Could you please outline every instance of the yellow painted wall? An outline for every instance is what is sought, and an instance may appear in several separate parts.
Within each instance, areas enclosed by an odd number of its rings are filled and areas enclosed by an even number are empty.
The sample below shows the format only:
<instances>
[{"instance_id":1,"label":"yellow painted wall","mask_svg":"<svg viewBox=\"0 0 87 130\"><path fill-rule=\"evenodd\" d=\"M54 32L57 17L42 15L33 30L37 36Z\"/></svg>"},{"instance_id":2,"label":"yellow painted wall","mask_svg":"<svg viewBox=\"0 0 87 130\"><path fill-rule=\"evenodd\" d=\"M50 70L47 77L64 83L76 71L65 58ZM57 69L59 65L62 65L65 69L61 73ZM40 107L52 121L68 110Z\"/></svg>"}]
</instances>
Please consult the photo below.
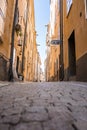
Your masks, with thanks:
<instances>
[{"instance_id":1,"label":"yellow painted wall","mask_svg":"<svg viewBox=\"0 0 87 130\"><path fill-rule=\"evenodd\" d=\"M67 15L66 9L67 11L66 6L66 0L64 0L63 7L64 7L63 10L64 17L63 18L64 22L63 20L64 24L64 33L63 31L64 35L64 65L65 71L68 67L69 62L68 59L68 40L70 36L74 29L75 33L75 40L76 56L76 62L85 54L87 53L87 20L85 16L85 4L84 0L73 0L73 2L70 10L68 14ZM78 68L76 68L77 70L78 72Z\"/></svg>"},{"instance_id":2,"label":"yellow painted wall","mask_svg":"<svg viewBox=\"0 0 87 130\"><path fill-rule=\"evenodd\" d=\"M4 22L4 31L2 36L3 42L4 43L0 44L0 52L8 58L10 58L10 52L11 38L12 29L13 19L14 5L14 0L12 1L8 0L8 2L6 10L6 16Z\"/></svg>"}]
</instances>

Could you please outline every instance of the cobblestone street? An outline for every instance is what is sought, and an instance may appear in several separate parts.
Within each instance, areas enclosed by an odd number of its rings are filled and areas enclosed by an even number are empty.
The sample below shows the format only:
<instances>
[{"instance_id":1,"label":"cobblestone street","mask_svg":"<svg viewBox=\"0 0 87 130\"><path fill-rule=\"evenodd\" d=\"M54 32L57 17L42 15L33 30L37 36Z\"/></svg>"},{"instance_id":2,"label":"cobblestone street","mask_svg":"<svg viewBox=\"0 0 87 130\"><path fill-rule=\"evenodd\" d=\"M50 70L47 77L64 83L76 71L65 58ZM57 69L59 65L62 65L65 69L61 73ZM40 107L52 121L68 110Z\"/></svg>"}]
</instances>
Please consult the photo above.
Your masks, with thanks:
<instances>
[{"instance_id":1,"label":"cobblestone street","mask_svg":"<svg viewBox=\"0 0 87 130\"><path fill-rule=\"evenodd\" d=\"M2 83L4 82L0 83L0 130L87 130L87 83L73 82L52 82L44 83L46 82L38 83L27 83L29 82L24 83L20 83L16 82L12 83Z\"/></svg>"}]
</instances>

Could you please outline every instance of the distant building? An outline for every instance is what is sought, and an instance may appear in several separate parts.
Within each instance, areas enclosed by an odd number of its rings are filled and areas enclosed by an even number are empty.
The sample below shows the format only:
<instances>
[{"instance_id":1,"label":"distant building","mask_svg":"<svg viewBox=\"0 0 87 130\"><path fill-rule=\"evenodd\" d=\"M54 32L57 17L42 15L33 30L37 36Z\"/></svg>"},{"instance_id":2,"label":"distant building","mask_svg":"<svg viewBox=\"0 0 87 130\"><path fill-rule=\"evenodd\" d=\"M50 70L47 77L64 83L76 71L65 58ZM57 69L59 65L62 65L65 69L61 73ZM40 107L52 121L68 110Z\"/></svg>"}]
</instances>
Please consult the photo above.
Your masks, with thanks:
<instances>
[{"instance_id":1,"label":"distant building","mask_svg":"<svg viewBox=\"0 0 87 130\"><path fill-rule=\"evenodd\" d=\"M43 71L42 70L41 68L40 78L40 82L44 82L45 80L45 75Z\"/></svg>"}]
</instances>

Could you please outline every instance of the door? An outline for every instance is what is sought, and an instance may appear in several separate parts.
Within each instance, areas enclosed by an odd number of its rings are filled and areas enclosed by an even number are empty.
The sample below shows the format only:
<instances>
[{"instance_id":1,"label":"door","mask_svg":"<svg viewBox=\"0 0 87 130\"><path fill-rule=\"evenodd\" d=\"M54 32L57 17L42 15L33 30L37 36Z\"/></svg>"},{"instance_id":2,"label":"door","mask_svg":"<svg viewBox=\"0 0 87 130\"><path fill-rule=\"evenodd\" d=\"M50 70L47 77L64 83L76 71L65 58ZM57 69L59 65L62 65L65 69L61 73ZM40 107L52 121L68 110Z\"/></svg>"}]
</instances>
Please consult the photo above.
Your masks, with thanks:
<instances>
[{"instance_id":1,"label":"door","mask_svg":"<svg viewBox=\"0 0 87 130\"><path fill-rule=\"evenodd\" d=\"M68 40L68 47L69 51L68 49L69 55L69 77L75 76L76 74L76 58L75 45L75 33L74 30Z\"/></svg>"}]
</instances>

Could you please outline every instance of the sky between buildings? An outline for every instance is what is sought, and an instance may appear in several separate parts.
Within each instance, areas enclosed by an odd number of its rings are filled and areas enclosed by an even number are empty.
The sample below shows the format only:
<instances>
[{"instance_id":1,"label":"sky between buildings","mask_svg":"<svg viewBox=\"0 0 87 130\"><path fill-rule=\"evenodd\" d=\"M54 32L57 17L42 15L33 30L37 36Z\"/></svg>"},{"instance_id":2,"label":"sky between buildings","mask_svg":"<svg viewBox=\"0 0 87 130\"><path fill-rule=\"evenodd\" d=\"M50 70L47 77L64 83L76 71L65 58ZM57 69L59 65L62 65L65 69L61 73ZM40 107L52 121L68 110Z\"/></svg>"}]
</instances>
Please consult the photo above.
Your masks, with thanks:
<instances>
[{"instance_id":1,"label":"sky between buildings","mask_svg":"<svg viewBox=\"0 0 87 130\"><path fill-rule=\"evenodd\" d=\"M49 0L34 0L35 14L35 27L38 35L36 40L38 45L39 44L41 45L39 46L38 46L38 50L40 54L42 64L42 68L44 71L44 62L46 55L46 38L47 28L44 26L47 25L49 22L49 14L50 10L49 7L50 9L49 5L50 7Z\"/></svg>"}]
</instances>

